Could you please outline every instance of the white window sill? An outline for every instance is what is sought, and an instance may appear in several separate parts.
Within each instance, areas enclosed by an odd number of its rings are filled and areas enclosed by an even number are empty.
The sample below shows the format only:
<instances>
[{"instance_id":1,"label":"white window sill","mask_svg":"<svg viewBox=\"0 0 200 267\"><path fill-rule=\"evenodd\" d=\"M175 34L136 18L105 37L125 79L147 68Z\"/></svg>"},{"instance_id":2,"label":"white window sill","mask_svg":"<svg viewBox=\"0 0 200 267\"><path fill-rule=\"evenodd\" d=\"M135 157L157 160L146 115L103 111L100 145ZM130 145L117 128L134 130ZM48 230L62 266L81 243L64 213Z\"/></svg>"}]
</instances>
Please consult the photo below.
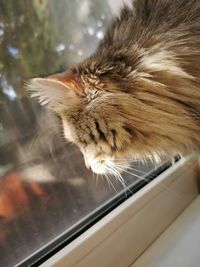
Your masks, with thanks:
<instances>
[{"instance_id":1,"label":"white window sill","mask_svg":"<svg viewBox=\"0 0 200 267\"><path fill-rule=\"evenodd\" d=\"M94 267L126 267L131 265L164 231L175 219L198 195L198 189L195 174L195 170L197 161L195 157L187 157L175 164L138 192L111 212L92 227L71 243L56 254L50 259L41 265L44 267L52 266L57 267Z\"/></svg>"},{"instance_id":2,"label":"white window sill","mask_svg":"<svg viewBox=\"0 0 200 267\"><path fill-rule=\"evenodd\" d=\"M143 254L131 267L200 267L200 255L199 251L200 241L200 197L197 197L192 203L172 224Z\"/></svg>"}]
</instances>

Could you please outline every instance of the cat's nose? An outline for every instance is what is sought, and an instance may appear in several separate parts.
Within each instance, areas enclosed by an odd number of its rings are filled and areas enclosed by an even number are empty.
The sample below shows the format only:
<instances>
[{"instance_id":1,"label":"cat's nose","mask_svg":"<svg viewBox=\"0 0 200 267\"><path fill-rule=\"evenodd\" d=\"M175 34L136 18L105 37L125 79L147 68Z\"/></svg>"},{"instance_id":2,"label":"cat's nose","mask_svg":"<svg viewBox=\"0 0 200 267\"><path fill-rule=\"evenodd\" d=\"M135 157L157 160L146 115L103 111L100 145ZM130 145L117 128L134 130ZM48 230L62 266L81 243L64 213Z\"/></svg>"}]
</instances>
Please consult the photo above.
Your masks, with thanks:
<instances>
[{"instance_id":1,"label":"cat's nose","mask_svg":"<svg viewBox=\"0 0 200 267\"><path fill-rule=\"evenodd\" d=\"M91 167L88 162L86 163L85 164L86 168L89 170L91 170Z\"/></svg>"},{"instance_id":2,"label":"cat's nose","mask_svg":"<svg viewBox=\"0 0 200 267\"><path fill-rule=\"evenodd\" d=\"M89 170L91 170L91 166L88 161L86 157L84 155L85 167Z\"/></svg>"},{"instance_id":3,"label":"cat's nose","mask_svg":"<svg viewBox=\"0 0 200 267\"><path fill-rule=\"evenodd\" d=\"M86 166L86 168L91 171L94 171L94 173L96 168L94 166L93 169L89 163L88 163L84 165ZM100 160L97 165L98 169L100 166L103 166L105 162L105 160Z\"/></svg>"},{"instance_id":4,"label":"cat's nose","mask_svg":"<svg viewBox=\"0 0 200 267\"><path fill-rule=\"evenodd\" d=\"M86 166L87 169L91 171L91 169L92 171L91 166L87 165L89 166Z\"/></svg>"}]
</instances>

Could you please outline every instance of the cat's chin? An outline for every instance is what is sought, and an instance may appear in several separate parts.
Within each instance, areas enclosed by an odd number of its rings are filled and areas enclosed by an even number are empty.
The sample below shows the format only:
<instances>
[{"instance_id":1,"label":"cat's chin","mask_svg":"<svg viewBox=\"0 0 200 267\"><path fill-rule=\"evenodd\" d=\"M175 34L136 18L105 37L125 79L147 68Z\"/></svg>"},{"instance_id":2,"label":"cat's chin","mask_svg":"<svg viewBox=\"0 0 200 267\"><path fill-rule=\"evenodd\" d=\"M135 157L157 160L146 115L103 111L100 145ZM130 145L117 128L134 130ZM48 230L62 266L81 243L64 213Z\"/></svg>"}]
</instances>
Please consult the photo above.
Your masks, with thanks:
<instances>
[{"instance_id":1,"label":"cat's chin","mask_svg":"<svg viewBox=\"0 0 200 267\"><path fill-rule=\"evenodd\" d=\"M89 162L90 168L94 173L104 175L112 175L116 176L116 175L121 173L126 170L129 166L129 164L128 162L124 163L123 164L119 162L115 162L114 160L110 159L107 159L103 160L92 160Z\"/></svg>"}]
</instances>

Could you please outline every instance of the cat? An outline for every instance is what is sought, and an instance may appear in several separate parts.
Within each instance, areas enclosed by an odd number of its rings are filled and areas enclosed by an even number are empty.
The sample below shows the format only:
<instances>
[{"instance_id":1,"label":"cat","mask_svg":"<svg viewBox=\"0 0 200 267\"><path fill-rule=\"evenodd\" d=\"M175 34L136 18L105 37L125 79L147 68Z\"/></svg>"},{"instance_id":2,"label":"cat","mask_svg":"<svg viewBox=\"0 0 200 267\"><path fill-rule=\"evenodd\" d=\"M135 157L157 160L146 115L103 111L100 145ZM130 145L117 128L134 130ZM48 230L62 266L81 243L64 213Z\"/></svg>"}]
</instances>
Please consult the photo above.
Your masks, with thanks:
<instances>
[{"instance_id":1,"label":"cat","mask_svg":"<svg viewBox=\"0 0 200 267\"><path fill-rule=\"evenodd\" d=\"M96 173L101 174L110 174L123 171L131 159L148 157L157 160L163 155L172 156L177 153L183 153L193 151L199 151L200 147L200 16L200 0L134 0L131 7L124 5L119 15L114 17L98 47L92 55L81 62L73 66L65 72L42 78L32 78L28 84L28 89L34 97L38 99L39 103L54 111L61 119L65 138L78 146L83 154L86 166Z\"/></svg>"}]
</instances>

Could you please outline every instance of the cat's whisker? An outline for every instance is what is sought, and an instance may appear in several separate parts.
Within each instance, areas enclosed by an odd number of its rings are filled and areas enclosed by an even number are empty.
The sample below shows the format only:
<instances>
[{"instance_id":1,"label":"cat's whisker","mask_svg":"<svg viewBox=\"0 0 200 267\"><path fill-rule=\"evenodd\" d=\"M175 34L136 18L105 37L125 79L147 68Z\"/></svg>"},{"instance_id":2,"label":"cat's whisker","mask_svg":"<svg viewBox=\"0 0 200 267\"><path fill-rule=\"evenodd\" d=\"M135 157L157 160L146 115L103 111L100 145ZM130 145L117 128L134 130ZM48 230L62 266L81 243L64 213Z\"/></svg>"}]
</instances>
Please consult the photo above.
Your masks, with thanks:
<instances>
[{"instance_id":1,"label":"cat's whisker","mask_svg":"<svg viewBox=\"0 0 200 267\"><path fill-rule=\"evenodd\" d=\"M99 178L99 174L96 175L96 180L95 187L97 187ZM101 176L102 178L102 175Z\"/></svg>"},{"instance_id":2,"label":"cat's whisker","mask_svg":"<svg viewBox=\"0 0 200 267\"><path fill-rule=\"evenodd\" d=\"M146 174L146 172L139 169L127 166L124 166L120 164L115 164L116 166L122 168L132 170L138 172L142 174Z\"/></svg>"},{"instance_id":3,"label":"cat's whisker","mask_svg":"<svg viewBox=\"0 0 200 267\"><path fill-rule=\"evenodd\" d=\"M129 171L128 171L122 167L117 166L115 167L119 169L119 170L128 174L132 174L131 175L136 177L140 179L143 179L144 177L140 175L133 173ZM148 181L147 179L146 181Z\"/></svg>"},{"instance_id":4,"label":"cat's whisker","mask_svg":"<svg viewBox=\"0 0 200 267\"><path fill-rule=\"evenodd\" d=\"M30 151L35 145L38 140L40 140L40 139L42 136L47 134L47 133L52 135L53 134L53 130L51 134L51 130L55 129L54 128L54 126L50 126L44 130L42 129L38 130L34 136L29 146Z\"/></svg>"},{"instance_id":5,"label":"cat's whisker","mask_svg":"<svg viewBox=\"0 0 200 267\"><path fill-rule=\"evenodd\" d=\"M154 164L160 162L161 162L164 157L164 153L162 154L161 150L160 152L156 152L148 154L142 157L138 158L129 159L125 158L115 159L114 162L118 163L118 162L126 164L127 162L127 164L136 163L142 163L144 165L149 165L149 163Z\"/></svg>"},{"instance_id":6,"label":"cat's whisker","mask_svg":"<svg viewBox=\"0 0 200 267\"><path fill-rule=\"evenodd\" d=\"M53 151L53 147L52 143L54 142L49 142L49 150L54 163L56 164L57 163L54 156ZM53 140L55 137L54 135ZM52 139L51 141L53 141Z\"/></svg>"},{"instance_id":7,"label":"cat's whisker","mask_svg":"<svg viewBox=\"0 0 200 267\"><path fill-rule=\"evenodd\" d=\"M110 188L110 185L114 190L117 194L117 191L114 185L107 174L104 174L104 176L106 179Z\"/></svg>"},{"instance_id":8,"label":"cat's whisker","mask_svg":"<svg viewBox=\"0 0 200 267\"><path fill-rule=\"evenodd\" d=\"M131 163L137 163L141 162L141 159L129 159L123 158L125 159L121 158L119 159L115 159L112 161L117 162Z\"/></svg>"},{"instance_id":9,"label":"cat's whisker","mask_svg":"<svg viewBox=\"0 0 200 267\"><path fill-rule=\"evenodd\" d=\"M92 179L96 186L96 177L94 172L92 172Z\"/></svg>"},{"instance_id":10,"label":"cat's whisker","mask_svg":"<svg viewBox=\"0 0 200 267\"><path fill-rule=\"evenodd\" d=\"M108 184L108 185L110 189L111 184L110 186L110 183L108 179L108 177L105 173L104 176L101 176L105 178Z\"/></svg>"},{"instance_id":11,"label":"cat's whisker","mask_svg":"<svg viewBox=\"0 0 200 267\"><path fill-rule=\"evenodd\" d=\"M142 174L146 174L146 171L143 171L143 170L131 167L127 167L127 169L132 170L138 172Z\"/></svg>"},{"instance_id":12,"label":"cat's whisker","mask_svg":"<svg viewBox=\"0 0 200 267\"><path fill-rule=\"evenodd\" d=\"M121 178L120 180L119 175L111 166L107 166L106 168L110 174L112 174L115 178L116 179L122 183Z\"/></svg>"},{"instance_id":13,"label":"cat's whisker","mask_svg":"<svg viewBox=\"0 0 200 267\"><path fill-rule=\"evenodd\" d=\"M114 175L117 180L122 184L125 192L126 197L127 196L126 193L127 188L129 192L131 192L132 195L133 193L130 189L128 185L124 179L121 174L116 168L109 166L110 171L115 173L116 175L116 176Z\"/></svg>"},{"instance_id":14,"label":"cat's whisker","mask_svg":"<svg viewBox=\"0 0 200 267\"><path fill-rule=\"evenodd\" d=\"M125 184L124 180L119 172L113 167L109 167L110 170L115 174L115 178L119 181L120 181L123 186Z\"/></svg>"},{"instance_id":15,"label":"cat's whisker","mask_svg":"<svg viewBox=\"0 0 200 267\"><path fill-rule=\"evenodd\" d=\"M40 137L44 134L49 131L49 127L48 129L42 130L37 131L37 132L34 136L32 140L29 145L29 149L31 152L32 148L36 145L35 144Z\"/></svg>"},{"instance_id":16,"label":"cat's whisker","mask_svg":"<svg viewBox=\"0 0 200 267\"><path fill-rule=\"evenodd\" d=\"M140 179L141 180L145 181L145 182L149 183L152 176L151 175L151 174L147 176L150 178L146 178L142 176L139 176L134 173L132 173L128 171L121 168L121 172L122 170L123 172L131 175ZM159 187L164 190L168 192L172 193L178 197L181 198L181 195L174 191L175 190L168 189L170 188L164 185L160 185ZM119 168L118 166L117 168Z\"/></svg>"}]
</instances>

